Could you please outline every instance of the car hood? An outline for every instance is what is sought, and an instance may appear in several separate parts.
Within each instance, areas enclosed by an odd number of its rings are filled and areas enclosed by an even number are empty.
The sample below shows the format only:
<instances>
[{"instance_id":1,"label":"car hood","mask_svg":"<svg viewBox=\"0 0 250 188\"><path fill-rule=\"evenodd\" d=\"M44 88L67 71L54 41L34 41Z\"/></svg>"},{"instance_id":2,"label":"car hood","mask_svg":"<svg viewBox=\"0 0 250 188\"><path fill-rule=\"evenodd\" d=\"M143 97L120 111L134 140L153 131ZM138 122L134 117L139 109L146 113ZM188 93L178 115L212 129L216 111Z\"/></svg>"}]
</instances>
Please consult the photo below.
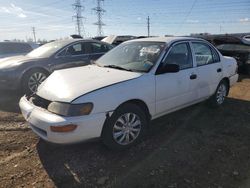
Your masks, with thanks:
<instances>
[{"instance_id":1,"label":"car hood","mask_svg":"<svg viewBox=\"0 0 250 188\"><path fill-rule=\"evenodd\" d=\"M37 95L45 99L52 101L71 102L78 97L88 93L117 83L136 78L142 75L142 73L131 72L109 68L100 67L96 65L90 65L86 66L61 70L56 71L49 76L38 88Z\"/></svg>"},{"instance_id":2,"label":"car hood","mask_svg":"<svg viewBox=\"0 0 250 188\"><path fill-rule=\"evenodd\" d=\"M33 61L36 61L40 59L36 58L32 58L27 56L22 55L20 56L9 57L1 59L0 60L0 69L11 68L11 67L21 65L21 64Z\"/></svg>"}]
</instances>

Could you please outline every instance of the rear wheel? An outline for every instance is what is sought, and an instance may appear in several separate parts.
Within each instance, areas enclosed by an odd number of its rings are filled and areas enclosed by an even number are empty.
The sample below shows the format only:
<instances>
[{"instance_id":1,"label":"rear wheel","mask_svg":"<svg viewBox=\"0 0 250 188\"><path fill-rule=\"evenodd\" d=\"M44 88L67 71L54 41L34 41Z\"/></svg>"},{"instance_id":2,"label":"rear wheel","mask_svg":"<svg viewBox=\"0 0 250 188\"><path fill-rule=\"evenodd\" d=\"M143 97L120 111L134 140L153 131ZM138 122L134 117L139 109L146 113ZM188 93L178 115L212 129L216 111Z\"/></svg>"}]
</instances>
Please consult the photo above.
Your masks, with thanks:
<instances>
[{"instance_id":1,"label":"rear wheel","mask_svg":"<svg viewBox=\"0 0 250 188\"><path fill-rule=\"evenodd\" d=\"M105 145L112 149L116 149L120 150L128 148L135 144L139 142L145 133L145 130L147 126L147 119L145 113L140 107L134 104L125 104L117 109L107 121L104 126L102 134L102 139Z\"/></svg>"},{"instance_id":2,"label":"rear wheel","mask_svg":"<svg viewBox=\"0 0 250 188\"><path fill-rule=\"evenodd\" d=\"M227 80L222 80L218 86L215 93L211 98L210 101L211 102L213 106L219 106L223 104L225 100L225 98L227 95L229 91L229 86L227 82L225 81Z\"/></svg>"},{"instance_id":3,"label":"rear wheel","mask_svg":"<svg viewBox=\"0 0 250 188\"><path fill-rule=\"evenodd\" d=\"M36 92L39 85L48 77L48 73L46 71L37 69L38 70L33 70L28 72L25 76L23 80L23 85L22 83L23 88L23 92L26 94L31 94Z\"/></svg>"}]
</instances>

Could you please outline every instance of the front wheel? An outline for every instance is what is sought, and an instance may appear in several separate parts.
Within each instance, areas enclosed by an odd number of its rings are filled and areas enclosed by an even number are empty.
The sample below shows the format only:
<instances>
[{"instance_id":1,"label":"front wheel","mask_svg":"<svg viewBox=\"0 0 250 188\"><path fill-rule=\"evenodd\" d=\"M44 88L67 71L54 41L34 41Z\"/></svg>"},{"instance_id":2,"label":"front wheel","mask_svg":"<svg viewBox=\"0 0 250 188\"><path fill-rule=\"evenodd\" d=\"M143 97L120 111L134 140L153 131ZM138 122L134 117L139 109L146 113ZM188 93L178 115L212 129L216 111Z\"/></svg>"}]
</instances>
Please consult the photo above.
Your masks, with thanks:
<instances>
[{"instance_id":1,"label":"front wheel","mask_svg":"<svg viewBox=\"0 0 250 188\"><path fill-rule=\"evenodd\" d=\"M112 149L120 150L128 148L137 143L140 141L144 134L147 126L147 119L144 111L138 106L134 104L125 104L117 109L107 121L104 126L102 134L102 139L105 145Z\"/></svg>"},{"instance_id":2,"label":"front wheel","mask_svg":"<svg viewBox=\"0 0 250 188\"><path fill-rule=\"evenodd\" d=\"M218 86L215 93L211 98L211 100L210 100L213 106L219 106L223 104L225 100L225 98L227 95L229 91L229 87L227 82L224 80L222 80Z\"/></svg>"},{"instance_id":3,"label":"front wheel","mask_svg":"<svg viewBox=\"0 0 250 188\"><path fill-rule=\"evenodd\" d=\"M26 94L31 94L36 92L39 85L48 77L48 73L42 70L31 70L33 71L29 71L25 76L23 80L22 87L23 85L23 92Z\"/></svg>"}]
</instances>

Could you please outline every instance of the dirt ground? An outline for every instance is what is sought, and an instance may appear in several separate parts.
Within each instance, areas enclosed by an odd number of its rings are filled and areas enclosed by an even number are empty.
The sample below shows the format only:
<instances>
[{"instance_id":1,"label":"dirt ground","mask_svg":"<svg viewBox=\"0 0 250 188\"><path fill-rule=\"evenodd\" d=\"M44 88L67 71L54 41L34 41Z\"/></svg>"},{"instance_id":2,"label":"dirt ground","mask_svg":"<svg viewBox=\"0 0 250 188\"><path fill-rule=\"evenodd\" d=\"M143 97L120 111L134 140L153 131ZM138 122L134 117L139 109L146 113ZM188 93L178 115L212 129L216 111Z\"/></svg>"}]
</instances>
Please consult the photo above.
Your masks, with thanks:
<instances>
[{"instance_id":1,"label":"dirt ground","mask_svg":"<svg viewBox=\"0 0 250 188\"><path fill-rule=\"evenodd\" d=\"M149 134L142 143L126 151L120 152L108 150L100 141L63 146L55 145L47 143L38 138L30 129L20 114L17 103L19 98L18 94L0 91L0 187L67 187L145 187L184 188L188 187L211 188L250 188L250 78L242 76L238 83L231 90L228 98L224 106L217 109L209 107L206 102L172 113L152 122Z\"/></svg>"}]
</instances>

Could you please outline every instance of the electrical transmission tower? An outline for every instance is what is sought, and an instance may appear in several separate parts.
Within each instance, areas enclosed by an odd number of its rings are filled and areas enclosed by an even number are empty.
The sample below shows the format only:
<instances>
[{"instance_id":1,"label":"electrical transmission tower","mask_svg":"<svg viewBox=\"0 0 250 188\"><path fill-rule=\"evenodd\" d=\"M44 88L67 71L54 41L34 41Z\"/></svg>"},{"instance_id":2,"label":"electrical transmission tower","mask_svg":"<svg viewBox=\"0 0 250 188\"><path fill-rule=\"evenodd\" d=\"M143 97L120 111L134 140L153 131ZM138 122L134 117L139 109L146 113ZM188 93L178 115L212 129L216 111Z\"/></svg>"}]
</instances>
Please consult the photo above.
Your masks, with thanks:
<instances>
[{"instance_id":1,"label":"electrical transmission tower","mask_svg":"<svg viewBox=\"0 0 250 188\"><path fill-rule=\"evenodd\" d=\"M147 27L148 33L148 37L150 37L150 19L148 15L147 20Z\"/></svg>"},{"instance_id":2,"label":"electrical transmission tower","mask_svg":"<svg viewBox=\"0 0 250 188\"><path fill-rule=\"evenodd\" d=\"M35 27L32 27L32 31L34 39L35 44L36 42L36 32Z\"/></svg>"},{"instance_id":3,"label":"electrical transmission tower","mask_svg":"<svg viewBox=\"0 0 250 188\"><path fill-rule=\"evenodd\" d=\"M85 35L84 27L83 25L83 21L82 21L84 17L82 15L83 9L84 11L84 6L82 6L81 1L82 0L75 0L75 3L73 5L74 11L75 9L75 15L74 13L73 19L75 19L76 23L76 33L77 31L78 35L83 36Z\"/></svg>"},{"instance_id":4,"label":"electrical transmission tower","mask_svg":"<svg viewBox=\"0 0 250 188\"><path fill-rule=\"evenodd\" d=\"M97 22L96 22L93 24L98 26L97 35L98 36L103 36L103 31L102 26L104 26L105 25L102 20L102 15L103 17L104 12L106 12L101 6L101 2L104 2L104 0L97 0L97 7L93 8L92 11L93 9L96 13L97 17Z\"/></svg>"}]
</instances>

